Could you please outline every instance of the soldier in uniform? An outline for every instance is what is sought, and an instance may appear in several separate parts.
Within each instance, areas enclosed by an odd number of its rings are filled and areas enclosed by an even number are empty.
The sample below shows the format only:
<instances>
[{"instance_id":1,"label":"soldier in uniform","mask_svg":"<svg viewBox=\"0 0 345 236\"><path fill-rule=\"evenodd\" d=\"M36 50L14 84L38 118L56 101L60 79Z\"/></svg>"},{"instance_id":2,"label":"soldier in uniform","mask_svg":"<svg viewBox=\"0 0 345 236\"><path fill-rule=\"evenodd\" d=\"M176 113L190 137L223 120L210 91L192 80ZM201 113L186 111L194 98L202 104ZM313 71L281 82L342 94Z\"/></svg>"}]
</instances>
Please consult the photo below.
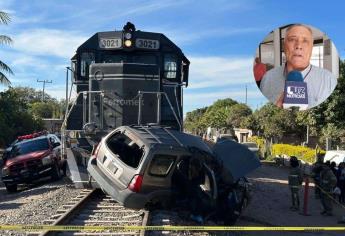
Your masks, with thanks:
<instances>
[{"instance_id":1,"label":"soldier in uniform","mask_svg":"<svg viewBox=\"0 0 345 236\"><path fill-rule=\"evenodd\" d=\"M336 186L337 180L330 167L328 164L324 164L323 163L322 168L320 175L321 197L321 202L324 209L321 213L323 215L329 216L333 215L332 212L332 199L331 199L333 192L334 187Z\"/></svg>"},{"instance_id":2,"label":"soldier in uniform","mask_svg":"<svg viewBox=\"0 0 345 236\"><path fill-rule=\"evenodd\" d=\"M291 192L292 202L292 206L289 208L294 211L300 210L299 209L300 203L299 194L301 186L303 182L303 176L302 171L299 166L299 163L297 157L293 156L291 156L290 161L290 167L291 165L290 172L288 177L288 181Z\"/></svg>"},{"instance_id":3,"label":"soldier in uniform","mask_svg":"<svg viewBox=\"0 0 345 236\"><path fill-rule=\"evenodd\" d=\"M312 175L315 185L314 191L315 195L315 198L320 198L320 173L322 169L324 155L319 153L317 155L317 160L312 170Z\"/></svg>"}]
</instances>

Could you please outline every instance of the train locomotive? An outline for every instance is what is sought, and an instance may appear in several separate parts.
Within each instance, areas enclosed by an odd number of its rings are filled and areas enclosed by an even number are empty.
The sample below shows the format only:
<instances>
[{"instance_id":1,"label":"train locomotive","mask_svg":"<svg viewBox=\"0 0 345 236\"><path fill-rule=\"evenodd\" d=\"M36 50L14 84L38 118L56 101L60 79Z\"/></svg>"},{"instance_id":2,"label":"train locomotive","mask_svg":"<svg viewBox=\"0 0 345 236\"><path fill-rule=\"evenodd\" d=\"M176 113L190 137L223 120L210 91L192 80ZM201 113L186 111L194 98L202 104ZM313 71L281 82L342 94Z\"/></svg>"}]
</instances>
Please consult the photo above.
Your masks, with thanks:
<instances>
[{"instance_id":1,"label":"train locomotive","mask_svg":"<svg viewBox=\"0 0 345 236\"><path fill-rule=\"evenodd\" d=\"M125 125L158 124L182 131L183 123L183 88L188 85L189 60L185 57L181 50L163 34L146 32L136 30L133 24L129 23L124 26L123 30L97 33L80 45L71 60L72 80L77 92L77 97L74 102L70 104L62 128L63 154L67 159L72 180L77 186L82 187L89 183L89 177L86 168L90 155L94 147L101 139L105 135L116 128Z\"/></svg>"},{"instance_id":2,"label":"train locomotive","mask_svg":"<svg viewBox=\"0 0 345 236\"><path fill-rule=\"evenodd\" d=\"M136 30L134 25L128 22L121 31L98 32L81 45L71 60L72 81L77 91L77 97L69 107L62 126L62 155L67 159L69 174L77 187L91 186L101 188L124 206L132 208L146 208L178 205L195 196L190 190L194 189L201 197L195 199L195 209L206 209L199 214L205 215L209 214L222 215L226 224L234 223L248 199L248 183L244 176L261 165L255 155L242 145L229 140L216 144L211 148L198 137L183 132L183 88L188 86L189 61L179 47L162 34ZM224 206L229 212L224 216Z\"/></svg>"}]
</instances>

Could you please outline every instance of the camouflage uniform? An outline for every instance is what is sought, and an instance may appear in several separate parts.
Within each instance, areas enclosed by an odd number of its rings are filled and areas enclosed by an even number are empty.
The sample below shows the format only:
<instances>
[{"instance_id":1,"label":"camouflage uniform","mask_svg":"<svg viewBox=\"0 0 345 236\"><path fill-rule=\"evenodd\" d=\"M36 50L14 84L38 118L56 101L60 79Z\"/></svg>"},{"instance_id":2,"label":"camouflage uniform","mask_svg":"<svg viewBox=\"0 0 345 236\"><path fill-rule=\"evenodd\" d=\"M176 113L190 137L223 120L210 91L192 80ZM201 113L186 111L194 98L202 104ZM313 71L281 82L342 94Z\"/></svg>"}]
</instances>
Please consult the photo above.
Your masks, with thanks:
<instances>
[{"instance_id":1,"label":"camouflage uniform","mask_svg":"<svg viewBox=\"0 0 345 236\"><path fill-rule=\"evenodd\" d=\"M320 188L319 190L320 182L320 173L322 169L322 165L323 165L322 161L320 161L318 160L314 165L313 169L312 170L312 175L315 185L314 191L315 195L315 198L320 198Z\"/></svg>"},{"instance_id":2,"label":"camouflage uniform","mask_svg":"<svg viewBox=\"0 0 345 236\"><path fill-rule=\"evenodd\" d=\"M336 185L337 181L336 177L333 173L329 166L325 165L324 165L320 174L320 178L321 194L321 202L324 209L323 213L321 214L332 215L332 201L331 197L333 193L333 190Z\"/></svg>"},{"instance_id":3,"label":"camouflage uniform","mask_svg":"<svg viewBox=\"0 0 345 236\"><path fill-rule=\"evenodd\" d=\"M294 167L290 169L290 172L288 177L288 181L291 191L292 203L292 205L291 209L294 210L298 210L300 205L300 201L299 196L300 188L303 182L303 175L301 169L298 167Z\"/></svg>"}]
</instances>

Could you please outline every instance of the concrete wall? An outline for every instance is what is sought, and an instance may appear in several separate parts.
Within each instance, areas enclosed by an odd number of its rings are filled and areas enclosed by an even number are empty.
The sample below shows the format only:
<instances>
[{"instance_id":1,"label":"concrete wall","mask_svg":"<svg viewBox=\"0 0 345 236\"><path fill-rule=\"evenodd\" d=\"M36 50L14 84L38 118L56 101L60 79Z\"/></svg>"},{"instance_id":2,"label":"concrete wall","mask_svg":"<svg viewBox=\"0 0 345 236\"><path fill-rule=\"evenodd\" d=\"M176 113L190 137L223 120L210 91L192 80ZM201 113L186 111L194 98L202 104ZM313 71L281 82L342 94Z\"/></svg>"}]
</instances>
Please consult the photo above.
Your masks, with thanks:
<instances>
[{"instance_id":1,"label":"concrete wall","mask_svg":"<svg viewBox=\"0 0 345 236\"><path fill-rule=\"evenodd\" d=\"M45 129L51 133L53 133L60 132L62 123L63 123L63 120L61 119L43 119L42 118Z\"/></svg>"}]
</instances>

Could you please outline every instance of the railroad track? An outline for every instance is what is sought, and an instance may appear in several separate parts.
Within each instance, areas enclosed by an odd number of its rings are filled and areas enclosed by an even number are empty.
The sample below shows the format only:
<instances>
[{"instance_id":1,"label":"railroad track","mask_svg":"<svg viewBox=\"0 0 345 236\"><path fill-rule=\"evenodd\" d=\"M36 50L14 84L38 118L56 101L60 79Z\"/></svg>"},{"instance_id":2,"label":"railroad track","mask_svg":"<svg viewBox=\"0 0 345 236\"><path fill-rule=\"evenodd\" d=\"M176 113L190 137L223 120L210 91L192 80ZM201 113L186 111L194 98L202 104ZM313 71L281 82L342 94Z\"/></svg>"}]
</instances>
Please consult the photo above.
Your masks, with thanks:
<instances>
[{"instance_id":1,"label":"railroad track","mask_svg":"<svg viewBox=\"0 0 345 236\"><path fill-rule=\"evenodd\" d=\"M142 210L136 210L125 208L118 203L109 196L106 195L99 190L83 189L77 197L65 203L60 207L55 215L51 216L51 218L42 223L55 226L62 225L93 226L119 226L123 225L130 226L146 226L148 219L148 211ZM62 235L138 235L142 236L145 235L145 231L141 230L133 231L119 231L115 232L105 231L80 231L76 232L66 231L61 232L51 231L41 232L39 236Z\"/></svg>"}]
</instances>

